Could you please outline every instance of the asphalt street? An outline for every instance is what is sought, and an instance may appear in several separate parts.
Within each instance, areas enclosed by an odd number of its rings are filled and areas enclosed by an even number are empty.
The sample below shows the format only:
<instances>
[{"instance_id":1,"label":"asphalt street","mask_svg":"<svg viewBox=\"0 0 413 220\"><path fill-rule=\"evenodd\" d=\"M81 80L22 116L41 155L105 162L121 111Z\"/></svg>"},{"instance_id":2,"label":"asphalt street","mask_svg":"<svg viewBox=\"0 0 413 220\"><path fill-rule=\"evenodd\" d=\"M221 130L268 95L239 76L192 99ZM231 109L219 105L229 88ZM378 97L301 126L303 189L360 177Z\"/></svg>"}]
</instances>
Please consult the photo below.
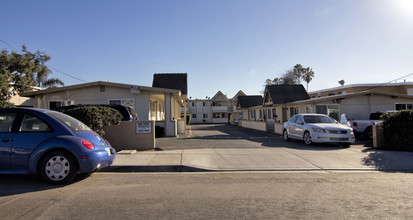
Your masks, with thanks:
<instances>
[{"instance_id":1,"label":"asphalt street","mask_svg":"<svg viewBox=\"0 0 413 220\"><path fill-rule=\"evenodd\" d=\"M45 184L33 177L23 176L5 177L0 175L0 211L2 219L409 219L413 218L413 206L411 200L413 193L411 186L413 176L409 173L369 172L233 172L195 173L95 173L84 179L78 178L74 183L64 186L53 186Z\"/></svg>"}]
</instances>

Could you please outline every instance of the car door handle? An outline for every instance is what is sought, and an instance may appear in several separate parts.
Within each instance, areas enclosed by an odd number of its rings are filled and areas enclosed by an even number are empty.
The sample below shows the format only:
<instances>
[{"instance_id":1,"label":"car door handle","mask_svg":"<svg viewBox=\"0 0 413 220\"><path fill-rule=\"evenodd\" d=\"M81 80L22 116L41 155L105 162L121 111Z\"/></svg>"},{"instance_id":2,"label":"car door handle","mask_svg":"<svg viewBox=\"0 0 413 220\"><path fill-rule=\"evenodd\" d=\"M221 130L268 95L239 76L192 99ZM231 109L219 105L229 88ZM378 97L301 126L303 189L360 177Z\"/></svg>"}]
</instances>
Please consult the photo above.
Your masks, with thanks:
<instances>
[{"instance_id":1,"label":"car door handle","mask_svg":"<svg viewBox=\"0 0 413 220\"><path fill-rule=\"evenodd\" d=\"M7 137L3 137L2 140L2 142L7 143L5 142L12 141L12 139Z\"/></svg>"}]
</instances>

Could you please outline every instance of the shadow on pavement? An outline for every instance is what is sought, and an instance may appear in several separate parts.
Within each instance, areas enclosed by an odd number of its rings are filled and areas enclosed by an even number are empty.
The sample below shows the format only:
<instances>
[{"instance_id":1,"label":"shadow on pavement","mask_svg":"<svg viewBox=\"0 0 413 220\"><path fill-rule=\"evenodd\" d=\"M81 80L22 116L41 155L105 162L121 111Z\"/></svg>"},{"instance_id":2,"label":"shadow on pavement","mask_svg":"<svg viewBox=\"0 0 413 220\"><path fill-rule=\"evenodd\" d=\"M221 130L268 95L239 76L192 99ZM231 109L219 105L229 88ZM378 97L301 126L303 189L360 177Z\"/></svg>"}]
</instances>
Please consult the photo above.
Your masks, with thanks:
<instances>
[{"instance_id":1,"label":"shadow on pavement","mask_svg":"<svg viewBox=\"0 0 413 220\"><path fill-rule=\"evenodd\" d=\"M396 172L413 173L413 153L409 152L397 151L391 151L368 148L362 151L369 155L362 159L361 163L367 166L372 166L380 171L387 172Z\"/></svg>"},{"instance_id":2,"label":"shadow on pavement","mask_svg":"<svg viewBox=\"0 0 413 220\"><path fill-rule=\"evenodd\" d=\"M67 184L59 185L53 185L45 182L38 177L34 175L10 174L0 174L0 197L5 196L34 192L49 190L58 188L62 188L68 185L75 184L73 183L79 182L90 176L90 174L78 174L73 181Z\"/></svg>"}]
</instances>

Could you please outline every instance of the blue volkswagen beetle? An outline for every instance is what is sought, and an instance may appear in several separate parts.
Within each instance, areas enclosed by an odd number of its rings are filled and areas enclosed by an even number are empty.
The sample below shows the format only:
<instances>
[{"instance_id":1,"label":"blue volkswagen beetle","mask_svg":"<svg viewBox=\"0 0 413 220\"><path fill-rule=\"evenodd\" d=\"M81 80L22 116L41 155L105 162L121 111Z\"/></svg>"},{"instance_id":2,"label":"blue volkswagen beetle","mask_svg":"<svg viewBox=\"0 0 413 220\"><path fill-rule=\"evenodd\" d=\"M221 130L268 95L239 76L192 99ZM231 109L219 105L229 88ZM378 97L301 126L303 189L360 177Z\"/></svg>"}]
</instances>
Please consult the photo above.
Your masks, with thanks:
<instances>
[{"instance_id":1,"label":"blue volkswagen beetle","mask_svg":"<svg viewBox=\"0 0 413 220\"><path fill-rule=\"evenodd\" d=\"M90 173L104 167L110 166L113 162L115 158L115 151L107 141L102 138L81 122L65 114L49 110L42 109L18 108L10 108L6 109L0 109L0 174L37 174L47 181L54 184L61 184L70 182L78 173Z\"/></svg>"}]
</instances>

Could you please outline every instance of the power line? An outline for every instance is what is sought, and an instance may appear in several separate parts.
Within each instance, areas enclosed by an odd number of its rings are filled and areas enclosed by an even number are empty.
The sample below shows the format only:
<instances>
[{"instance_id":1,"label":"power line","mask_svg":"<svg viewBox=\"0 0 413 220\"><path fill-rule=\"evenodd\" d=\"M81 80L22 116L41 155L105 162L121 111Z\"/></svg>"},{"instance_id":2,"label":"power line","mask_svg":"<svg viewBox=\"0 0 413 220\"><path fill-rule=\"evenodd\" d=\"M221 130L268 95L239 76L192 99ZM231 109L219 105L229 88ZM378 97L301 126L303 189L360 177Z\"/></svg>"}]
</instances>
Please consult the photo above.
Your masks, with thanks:
<instances>
[{"instance_id":1,"label":"power line","mask_svg":"<svg viewBox=\"0 0 413 220\"><path fill-rule=\"evenodd\" d=\"M64 75L80 81L88 83L87 82L89 81L84 80L69 74L59 70L57 68L49 66L47 66L47 67L56 71ZM17 51L19 50L17 49L11 45L4 41L0 39L0 42L4 43L6 45L11 48L12 48Z\"/></svg>"},{"instance_id":2,"label":"power line","mask_svg":"<svg viewBox=\"0 0 413 220\"><path fill-rule=\"evenodd\" d=\"M14 49L15 50L19 50L17 49L11 45L4 41L0 39L1 42Z\"/></svg>"},{"instance_id":3,"label":"power line","mask_svg":"<svg viewBox=\"0 0 413 220\"><path fill-rule=\"evenodd\" d=\"M52 69L58 72L67 76L78 80L84 82L88 83L88 81L78 78L69 74L63 72L53 67L49 66L47 67L51 69Z\"/></svg>"},{"instance_id":4,"label":"power line","mask_svg":"<svg viewBox=\"0 0 413 220\"><path fill-rule=\"evenodd\" d=\"M391 82L395 81L395 82L401 79L406 78L412 76L413 76L413 73L410 73L410 74L403 76L393 80L389 81L385 83L380 84L366 89L362 91L365 91L373 89L379 87L384 86L391 83Z\"/></svg>"}]
</instances>

